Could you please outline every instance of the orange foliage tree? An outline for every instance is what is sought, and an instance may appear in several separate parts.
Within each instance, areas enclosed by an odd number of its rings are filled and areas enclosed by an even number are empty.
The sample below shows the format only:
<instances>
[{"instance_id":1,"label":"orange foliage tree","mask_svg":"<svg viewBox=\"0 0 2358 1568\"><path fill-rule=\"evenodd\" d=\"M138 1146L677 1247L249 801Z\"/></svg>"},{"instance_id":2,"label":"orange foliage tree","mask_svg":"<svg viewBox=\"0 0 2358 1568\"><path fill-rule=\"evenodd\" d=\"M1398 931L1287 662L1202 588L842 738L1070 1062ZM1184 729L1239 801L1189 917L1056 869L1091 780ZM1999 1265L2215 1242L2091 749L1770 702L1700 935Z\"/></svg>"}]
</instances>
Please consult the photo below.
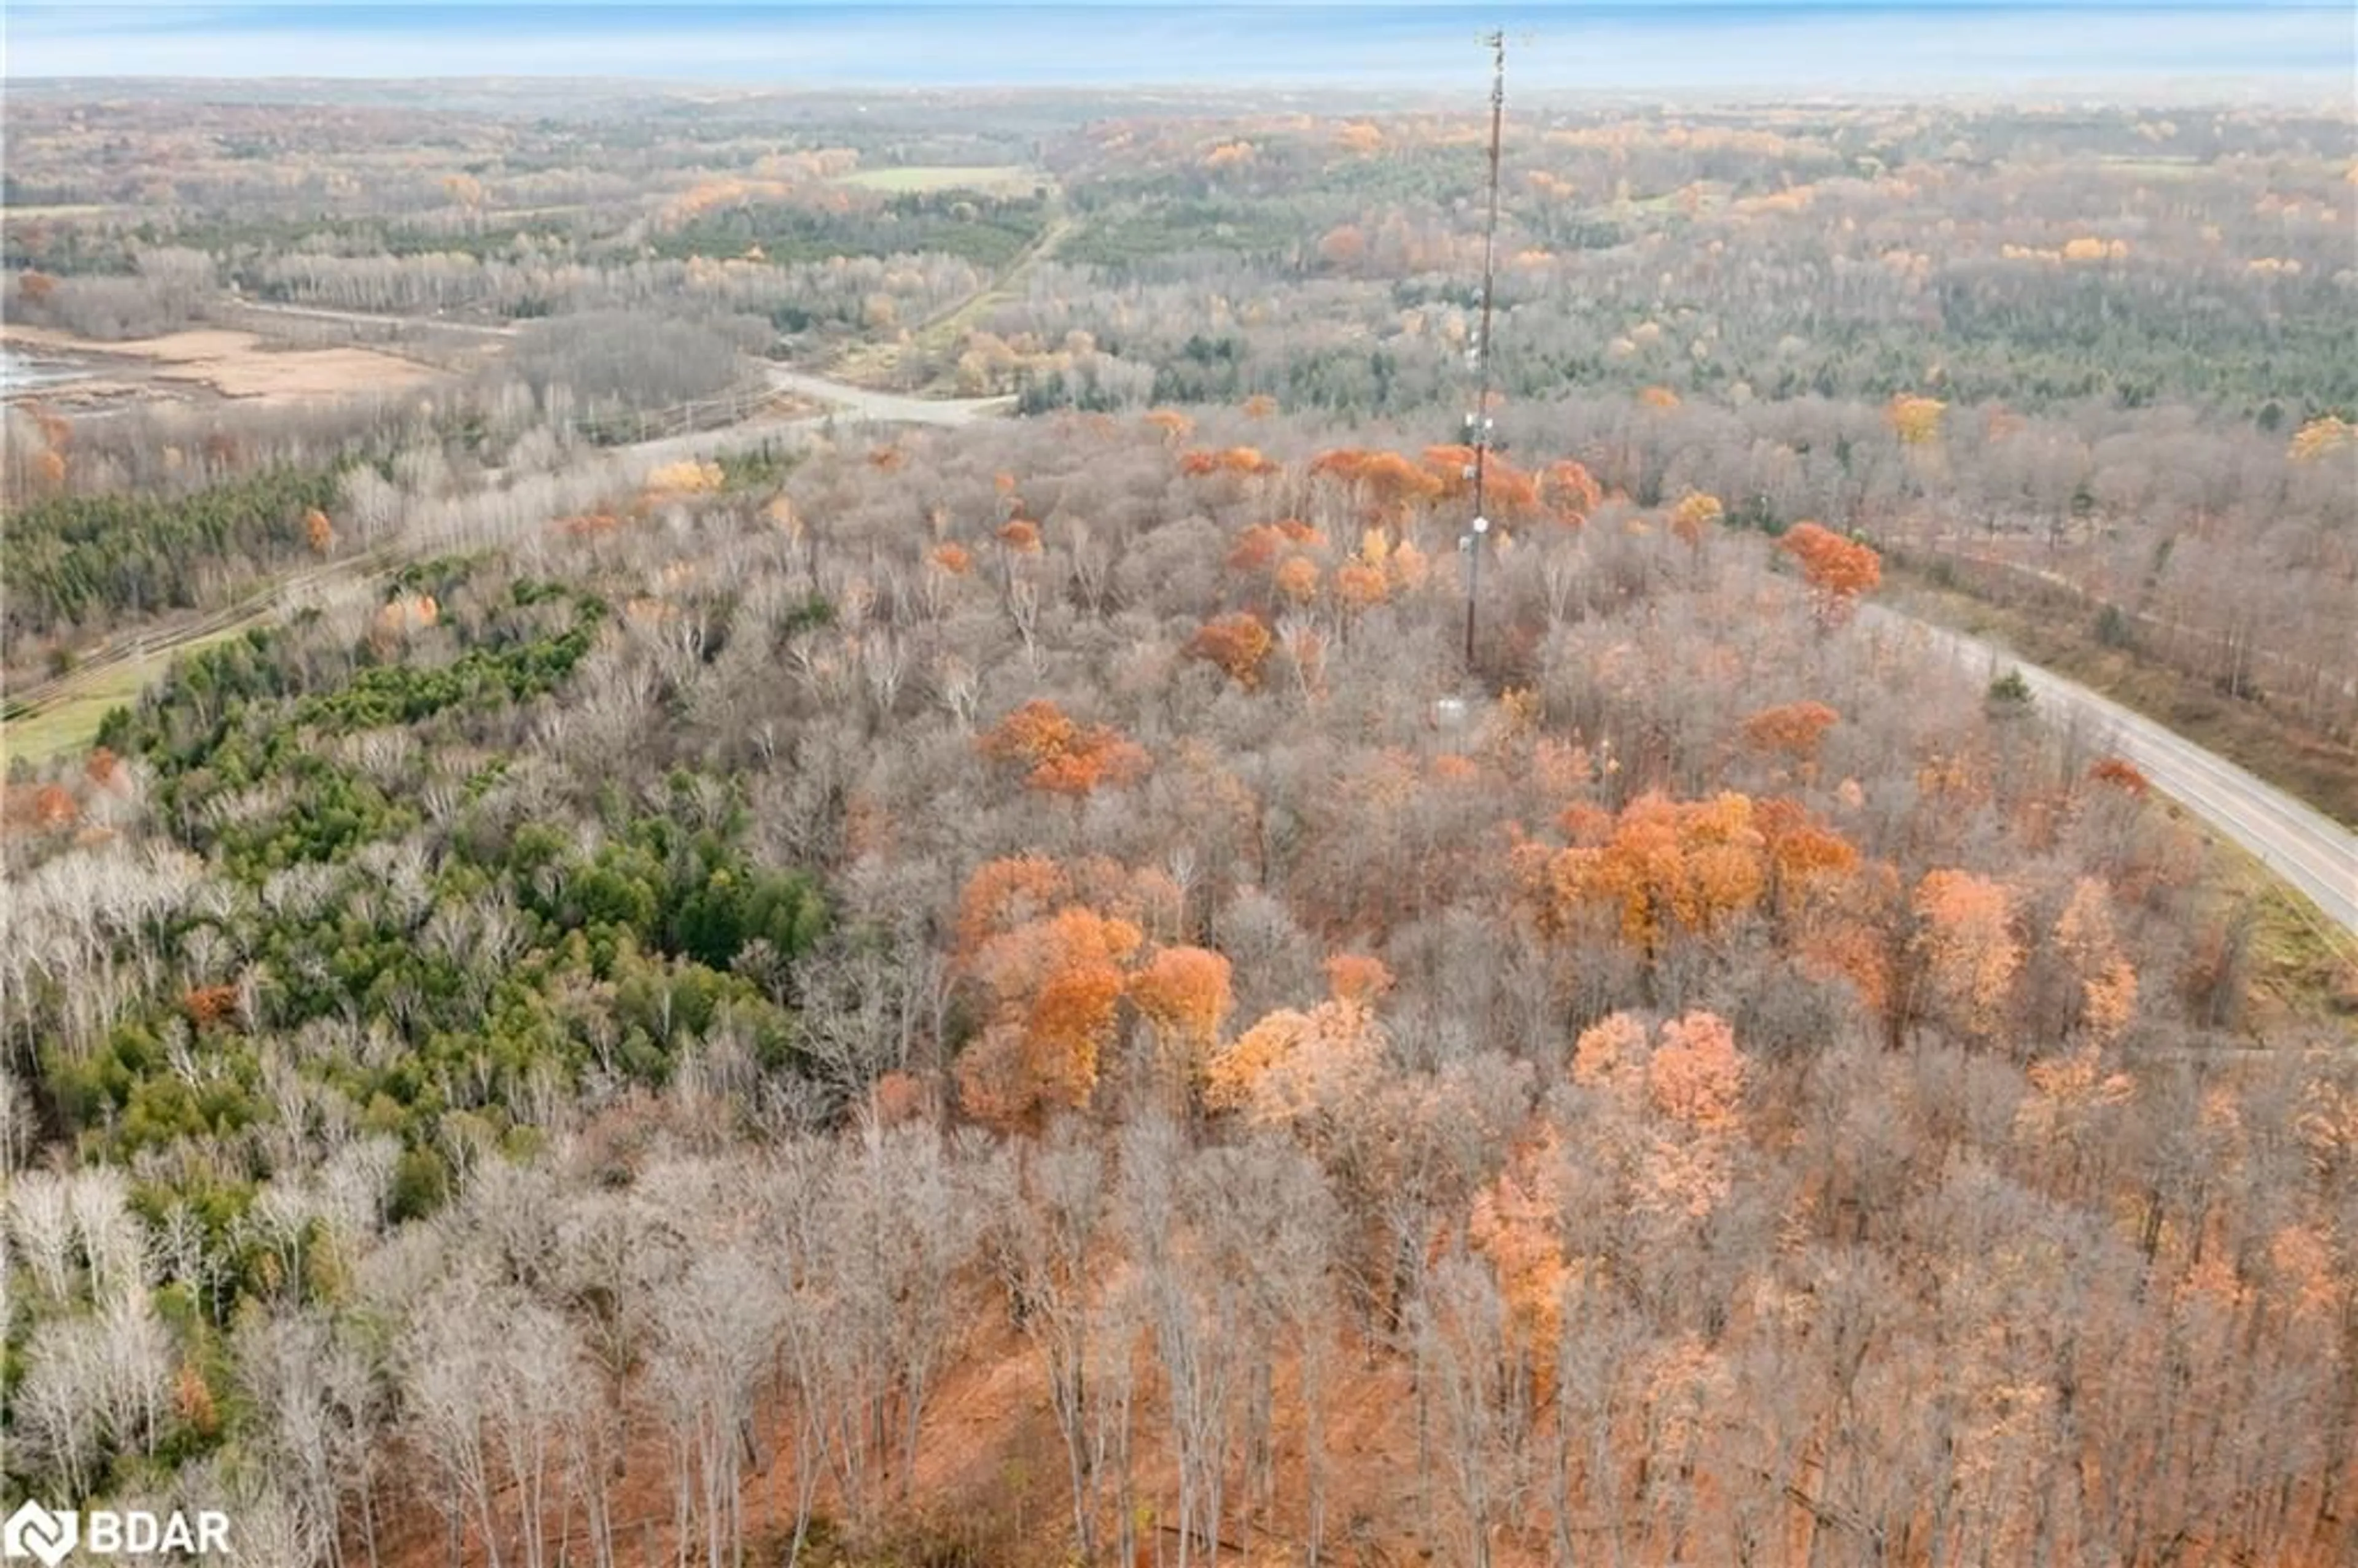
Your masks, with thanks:
<instances>
[{"instance_id":1,"label":"orange foliage tree","mask_svg":"<svg viewBox=\"0 0 2358 1568\"><path fill-rule=\"evenodd\" d=\"M1732 1188L1732 1157L1750 1063L1737 1046L1731 1025L1714 1013L1695 1011L1662 1026L1650 1044L1644 1022L1628 1013L1617 1013L1583 1032L1574 1047L1574 1082L1605 1096L1621 1116L1605 1129L1605 1153L1628 1173L1630 1206L1644 1214L1696 1220L1709 1214Z\"/></svg>"},{"instance_id":2,"label":"orange foliage tree","mask_svg":"<svg viewBox=\"0 0 2358 1568\"><path fill-rule=\"evenodd\" d=\"M1387 1038L1374 1013L1374 999L1390 985L1390 970L1372 958L1346 957L1329 961L1331 997L1305 1011L1282 1008L1265 1016L1212 1059L1206 1070L1206 1100L1213 1109L1238 1111L1254 1122L1289 1126L1314 1137L1323 1134L1357 1096L1378 1079Z\"/></svg>"},{"instance_id":3,"label":"orange foliage tree","mask_svg":"<svg viewBox=\"0 0 2358 1568\"><path fill-rule=\"evenodd\" d=\"M1129 979L1128 996L1140 1015L1153 1030L1157 1047L1152 1072L1181 1103L1196 1089L1233 1003L1230 964L1225 957L1200 947L1181 946L1163 947Z\"/></svg>"},{"instance_id":4,"label":"orange foliage tree","mask_svg":"<svg viewBox=\"0 0 2358 1568\"><path fill-rule=\"evenodd\" d=\"M1961 870L1942 869L1928 872L1917 888L1912 905L1920 925L1910 946L1921 963L1926 999L1933 1011L1963 1033L1985 1039L1996 1031L2024 955L2011 930L2012 900L2005 885Z\"/></svg>"},{"instance_id":5,"label":"orange foliage tree","mask_svg":"<svg viewBox=\"0 0 2358 1568\"><path fill-rule=\"evenodd\" d=\"M2076 881L2074 891L2053 932L2056 947L2071 966L2081 990L2078 1024L2097 1044L2110 1044L2125 1029L2134 1012L2137 989L2136 971L2121 950L2115 932L2110 895L2101 880L2083 877Z\"/></svg>"},{"instance_id":6,"label":"orange foliage tree","mask_svg":"<svg viewBox=\"0 0 2358 1568\"><path fill-rule=\"evenodd\" d=\"M956 925L956 956L960 964L968 964L992 935L1041 916L1071 899L1071 884L1065 872L1053 861L1035 853L988 861L970 875L960 897Z\"/></svg>"},{"instance_id":7,"label":"orange foliage tree","mask_svg":"<svg viewBox=\"0 0 2358 1568\"><path fill-rule=\"evenodd\" d=\"M1746 743L1755 750L1783 758L1796 767L1807 768L1814 763L1824 733L1838 721L1839 715L1830 707L1812 701L1800 701L1759 710L1745 721L1742 733Z\"/></svg>"},{"instance_id":8,"label":"orange foliage tree","mask_svg":"<svg viewBox=\"0 0 2358 1568\"><path fill-rule=\"evenodd\" d=\"M1275 524L1253 524L1241 530L1225 562L1229 570L1249 574L1271 570L1286 548L1287 537Z\"/></svg>"},{"instance_id":9,"label":"orange foliage tree","mask_svg":"<svg viewBox=\"0 0 2358 1568\"><path fill-rule=\"evenodd\" d=\"M1670 524L1671 534L1693 549L1699 550L1709 533L1724 520L1724 506L1717 497L1695 491L1683 496L1671 511Z\"/></svg>"},{"instance_id":10,"label":"orange foliage tree","mask_svg":"<svg viewBox=\"0 0 2358 1568\"><path fill-rule=\"evenodd\" d=\"M1591 807L1574 806L1559 821L1574 842L1561 849L1525 839L1513 852L1525 907L1541 935L1556 940L1601 928L1651 957L1675 933L1709 936L1732 920L1758 909L1777 920L1788 940L1823 943L1843 934L1840 892L1859 866L1857 851L1847 840L1818 822L1797 802L1780 798L1758 800L1730 791L1707 801L1676 802L1653 793L1629 804L1617 816ZM1848 975L1853 964L1834 966Z\"/></svg>"},{"instance_id":11,"label":"orange foliage tree","mask_svg":"<svg viewBox=\"0 0 2358 1568\"><path fill-rule=\"evenodd\" d=\"M1770 906L1783 913L1811 889L1851 872L1859 863L1857 849L1839 834L1816 822L1800 803L1779 796L1756 802L1752 821L1764 840L1769 880Z\"/></svg>"},{"instance_id":12,"label":"orange foliage tree","mask_svg":"<svg viewBox=\"0 0 2358 1568\"><path fill-rule=\"evenodd\" d=\"M1513 1336L1515 1358L1536 1376L1552 1369L1565 1288L1573 1274L1563 1244L1561 1217L1548 1192L1547 1176L1563 1153L1552 1130L1535 1145L1520 1152L1506 1169L1475 1195L1468 1217L1467 1239L1473 1250L1491 1266Z\"/></svg>"},{"instance_id":13,"label":"orange foliage tree","mask_svg":"<svg viewBox=\"0 0 2358 1568\"><path fill-rule=\"evenodd\" d=\"M1344 223L1329 231L1320 238L1317 248L1320 259L1325 265L1339 270L1353 270L1365 261L1368 247L1365 234L1357 224Z\"/></svg>"},{"instance_id":14,"label":"orange foliage tree","mask_svg":"<svg viewBox=\"0 0 2358 1568\"><path fill-rule=\"evenodd\" d=\"M1311 479L1340 486L1358 500L1368 521L1395 529L1405 524L1415 508L1438 499L1444 492L1444 481L1429 469L1397 451L1339 448L1319 454L1310 464Z\"/></svg>"},{"instance_id":15,"label":"orange foliage tree","mask_svg":"<svg viewBox=\"0 0 2358 1568\"><path fill-rule=\"evenodd\" d=\"M238 993L235 987L228 985L193 987L183 995L183 1006L191 1022L200 1028L222 1025L232 1019L238 1010Z\"/></svg>"},{"instance_id":16,"label":"orange foliage tree","mask_svg":"<svg viewBox=\"0 0 2358 1568\"><path fill-rule=\"evenodd\" d=\"M1186 654L1217 665L1241 686L1251 689L1259 685L1260 667L1273 644L1271 633L1259 618L1249 614L1238 613L1220 617L1205 624L1188 643Z\"/></svg>"},{"instance_id":17,"label":"orange foliage tree","mask_svg":"<svg viewBox=\"0 0 2358 1568\"><path fill-rule=\"evenodd\" d=\"M1152 762L1145 751L1108 726L1079 724L1047 699L1035 699L1017 708L976 740L977 749L991 760L1024 768L1026 786L1049 793L1083 796L1102 786L1122 787L1147 773Z\"/></svg>"},{"instance_id":18,"label":"orange foliage tree","mask_svg":"<svg viewBox=\"0 0 2358 1568\"><path fill-rule=\"evenodd\" d=\"M1182 946L1162 948L1130 980L1129 996L1147 1021L1195 1050L1208 1050L1231 1007L1230 964L1225 957L1200 947Z\"/></svg>"},{"instance_id":19,"label":"orange foliage tree","mask_svg":"<svg viewBox=\"0 0 2358 1568\"><path fill-rule=\"evenodd\" d=\"M2358 428L2338 416L2328 414L2309 419L2301 426L2288 445L2288 455L2297 461L2313 461L2349 448L2358 437Z\"/></svg>"},{"instance_id":20,"label":"orange foliage tree","mask_svg":"<svg viewBox=\"0 0 2358 1568\"><path fill-rule=\"evenodd\" d=\"M1579 526L1602 503L1602 489L1586 466L1569 459L1552 463L1545 471L1542 487L1543 497L1558 521L1569 526Z\"/></svg>"},{"instance_id":21,"label":"orange foliage tree","mask_svg":"<svg viewBox=\"0 0 2358 1568\"><path fill-rule=\"evenodd\" d=\"M1336 594L1345 605L1355 611L1364 610L1383 601L1390 591L1386 575L1382 570L1361 560L1353 560L1337 568L1335 579Z\"/></svg>"},{"instance_id":22,"label":"orange foliage tree","mask_svg":"<svg viewBox=\"0 0 2358 1568\"><path fill-rule=\"evenodd\" d=\"M1370 527L1364 532L1359 551L1335 571L1336 594L1349 610L1361 611L1383 601L1394 592L1413 589L1424 583L1429 572L1429 560L1412 540L1403 539L1395 545L1383 528Z\"/></svg>"},{"instance_id":23,"label":"orange foliage tree","mask_svg":"<svg viewBox=\"0 0 2358 1568\"><path fill-rule=\"evenodd\" d=\"M1004 1125L1044 1111L1078 1108L1087 1104L1098 1082L1102 1054L1113 1039L1131 964L1144 939L1136 923L1068 901L1075 885L1063 870L1038 856L989 861L972 875L960 899L956 973L976 991L986 1022L979 1037L959 1055L957 1069L961 1101L972 1114Z\"/></svg>"},{"instance_id":24,"label":"orange foliage tree","mask_svg":"<svg viewBox=\"0 0 2358 1568\"><path fill-rule=\"evenodd\" d=\"M1861 595L1873 589L1880 581L1880 557L1869 546L1844 538L1813 522L1801 522L1785 535L1779 547L1795 557L1816 600L1821 620L1833 621L1842 618Z\"/></svg>"},{"instance_id":25,"label":"orange foliage tree","mask_svg":"<svg viewBox=\"0 0 2358 1568\"><path fill-rule=\"evenodd\" d=\"M1903 444L1913 446L1928 445L1939 439L1942 421L1947 405L1932 397L1902 394L1894 397L1886 408L1885 418Z\"/></svg>"},{"instance_id":26,"label":"orange foliage tree","mask_svg":"<svg viewBox=\"0 0 2358 1568\"><path fill-rule=\"evenodd\" d=\"M1252 446L1237 446L1220 449L1192 449L1181 454L1180 465L1183 472L1195 477L1225 473L1258 478L1271 476L1282 471L1283 466Z\"/></svg>"},{"instance_id":27,"label":"orange foliage tree","mask_svg":"<svg viewBox=\"0 0 2358 1568\"><path fill-rule=\"evenodd\" d=\"M2017 1108L2014 1130L2018 1139L2048 1147L2047 1162L2059 1166L2067 1178L2079 1176L2083 1146L2093 1141L2092 1122L2104 1110L2125 1103L2135 1094L2135 1081L2126 1074L2104 1068L2101 1044L2093 1038L2076 1051L2031 1064L2026 1073L2032 1089Z\"/></svg>"},{"instance_id":28,"label":"orange foliage tree","mask_svg":"<svg viewBox=\"0 0 2358 1568\"><path fill-rule=\"evenodd\" d=\"M1228 570L1249 576L1266 575L1273 593L1299 605L1315 595L1319 575L1317 561L1308 553L1325 549L1326 538L1318 529L1298 518L1285 518L1274 524L1252 524L1240 531L1225 561Z\"/></svg>"},{"instance_id":29,"label":"orange foliage tree","mask_svg":"<svg viewBox=\"0 0 2358 1568\"><path fill-rule=\"evenodd\" d=\"M2133 764L2118 757L2107 757L2100 760L2090 768L2088 777L2092 782L2104 784L2141 797L2149 792L2150 783L2145 774Z\"/></svg>"},{"instance_id":30,"label":"orange foliage tree","mask_svg":"<svg viewBox=\"0 0 2358 1568\"><path fill-rule=\"evenodd\" d=\"M1143 418L1145 423L1162 431L1167 442L1174 444L1191 434L1195 427L1193 419L1175 409L1160 408L1150 411Z\"/></svg>"},{"instance_id":31,"label":"orange foliage tree","mask_svg":"<svg viewBox=\"0 0 2358 1568\"><path fill-rule=\"evenodd\" d=\"M1591 911L1609 914L1622 938L1651 953L1673 927L1703 934L1758 903L1768 885L1767 840L1753 823L1753 801L1731 792L1704 802L1677 803L1651 792L1626 807L1617 819L1575 807L1566 824L1577 836L1597 839L1552 851L1527 849L1523 869L1542 930L1557 934L1577 927Z\"/></svg>"},{"instance_id":32,"label":"orange foliage tree","mask_svg":"<svg viewBox=\"0 0 2358 1568\"><path fill-rule=\"evenodd\" d=\"M1496 519L1514 521L1538 513L1541 500L1541 477L1515 467L1493 450L1481 464L1485 513ZM1476 464L1474 448L1464 445L1442 445L1426 448L1421 460L1440 486L1440 496L1452 502L1470 496L1472 485L1471 471Z\"/></svg>"},{"instance_id":33,"label":"orange foliage tree","mask_svg":"<svg viewBox=\"0 0 2358 1568\"><path fill-rule=\"evenodd\" d=\"M1714 1014L1697 1011L1665 1026L1645 1067L1648 1095L1656 1110L1697 1129L1718 1130L1732 1125L1739 1109L1747 1062L1736 1046L1732 1027Z\"/></svg>"}]
</instances>

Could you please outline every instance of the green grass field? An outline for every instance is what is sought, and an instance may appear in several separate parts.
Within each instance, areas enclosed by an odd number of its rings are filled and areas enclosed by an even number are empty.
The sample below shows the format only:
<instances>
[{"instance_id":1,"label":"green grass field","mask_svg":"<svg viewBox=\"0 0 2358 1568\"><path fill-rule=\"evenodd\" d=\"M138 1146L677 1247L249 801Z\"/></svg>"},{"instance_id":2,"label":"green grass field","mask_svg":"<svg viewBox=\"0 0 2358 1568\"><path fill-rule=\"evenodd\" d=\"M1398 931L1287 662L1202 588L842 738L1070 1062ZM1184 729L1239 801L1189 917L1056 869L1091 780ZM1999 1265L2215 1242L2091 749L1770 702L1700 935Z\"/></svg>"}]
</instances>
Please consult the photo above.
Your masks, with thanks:
<instances>
[{"instance_id":1,"label":"green grass field","mask_svg":"<svg viewBox=\"0 0 2358 1568\"><path fill-rule=\"evenodd\" d=\"M840 177L837 183L892 194L922 193L955 189L968 189L995 194L1028 194L1034 187L1049 183L1049 177L1038 170L1018 166L964 166L913 165L866 169Z\"/></svg>"},{"instance_id":2,"label":"green grass field","mask_svg":"<svg viewBox=\"0 0 2358 1568\"><path fill-rule=\"evenodd\" d=\"M36 763L89 745L108 711L132 703L180 656L243 632L242 625L159 648L145 657L111 667L92 677L89 683L27 715L0 721L0 769L17 757Z\"/></svg>"}]
</instances>

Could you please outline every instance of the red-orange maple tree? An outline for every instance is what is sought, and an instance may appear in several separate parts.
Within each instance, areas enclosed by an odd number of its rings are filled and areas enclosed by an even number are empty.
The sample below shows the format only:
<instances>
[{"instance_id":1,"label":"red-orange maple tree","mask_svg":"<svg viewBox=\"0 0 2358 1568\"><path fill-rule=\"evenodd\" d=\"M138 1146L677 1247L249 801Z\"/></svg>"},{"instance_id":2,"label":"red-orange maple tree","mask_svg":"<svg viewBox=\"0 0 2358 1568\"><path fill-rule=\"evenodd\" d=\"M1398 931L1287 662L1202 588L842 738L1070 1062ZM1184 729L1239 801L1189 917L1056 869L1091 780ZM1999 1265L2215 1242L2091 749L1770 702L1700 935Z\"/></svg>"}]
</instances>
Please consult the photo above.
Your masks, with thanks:
<instances>
[{"instance_id":1,"label":"red-orange maple tree","mask_svg":"<svg viewBox=\"0 0 2358 1568\"><path fill-rule=\"evenodd\" d=\"M1035 699L1018 708L976 740L977 749L989 759L1024 767L1026 786L1050 793L1081 796L1105 786L1119 787L1135 782L1151 769L1151 760L1145 751L1108 726L1079 724L1047 699Z\"/></svg>"}]
</instances>

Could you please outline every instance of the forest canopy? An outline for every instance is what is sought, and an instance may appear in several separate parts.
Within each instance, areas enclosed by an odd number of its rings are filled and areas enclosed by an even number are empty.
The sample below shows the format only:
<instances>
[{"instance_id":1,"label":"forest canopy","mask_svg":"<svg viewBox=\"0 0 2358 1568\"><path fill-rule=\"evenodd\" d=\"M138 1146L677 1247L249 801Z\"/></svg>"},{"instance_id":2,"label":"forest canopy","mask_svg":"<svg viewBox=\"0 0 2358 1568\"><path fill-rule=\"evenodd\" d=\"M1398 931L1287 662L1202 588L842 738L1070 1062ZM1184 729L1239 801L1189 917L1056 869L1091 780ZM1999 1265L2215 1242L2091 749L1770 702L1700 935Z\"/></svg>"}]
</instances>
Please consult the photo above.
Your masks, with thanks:
<instances>
[{"instance_id":1,"label":"forest canopy","mask_svg":"<svg viewBox=\"0 0 2358 1568\"><path fill-rule=\"evenodd\" d=\"M110 367L8 404L6 908L0 971L0 1468L12 1497L232 1511L242 1560L291 1565L1358 1562L2344 1563L2358 1548L2358 983L2347 955L2094 731L2058 723L2022 675L1950 660L1906 613L2028 605L2140 679L2180 681L2332 772L2358 727L2347 654L2358 455L2349 122L2283 110L1518 104L1504 177L1491 403L1476 406L1483 119L1428 106L752 93L577 103L518 86L409 105L189 100L162 85L119 102L12 94L5 309L43 351ZM310 352L403 380L331 398L228 389Z\"/></svg>"}]
</instances>

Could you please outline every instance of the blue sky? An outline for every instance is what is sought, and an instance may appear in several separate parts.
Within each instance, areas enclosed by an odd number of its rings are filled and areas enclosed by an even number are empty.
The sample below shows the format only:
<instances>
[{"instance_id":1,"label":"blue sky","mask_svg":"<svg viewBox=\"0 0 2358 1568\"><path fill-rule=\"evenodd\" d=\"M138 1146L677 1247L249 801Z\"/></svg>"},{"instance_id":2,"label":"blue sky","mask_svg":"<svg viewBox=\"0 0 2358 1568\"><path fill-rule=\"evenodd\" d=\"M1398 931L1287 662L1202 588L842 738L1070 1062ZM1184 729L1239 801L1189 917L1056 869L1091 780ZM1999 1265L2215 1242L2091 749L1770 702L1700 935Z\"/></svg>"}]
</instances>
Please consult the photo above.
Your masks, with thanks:
<instances>
[{"instance_id":1,"label":"blue sky","mask_svg":"<svg viewBox=\"0 0 2358 1568\"><path fill-rule=\"evenodd\" d=\"M1627 89L1687 86L1866 91L2273 79L2346 94L2358 66L2358 14L2350 5L2252 0L2240 4L2156 4L2149 0L1574 0L1479 5L1299 0L1293 4L1195 5L1149 0L1037 5L909 0L773 0L665 5L601 0L478 5L6 3L4 18L6 76L616 76L795 85L1418 83L1446 90L1451 63L1482 73L1470 39L1477 27L1501 21L1519 38L1516 75L1526 85Z\"/></svg>"}]
</instances>

